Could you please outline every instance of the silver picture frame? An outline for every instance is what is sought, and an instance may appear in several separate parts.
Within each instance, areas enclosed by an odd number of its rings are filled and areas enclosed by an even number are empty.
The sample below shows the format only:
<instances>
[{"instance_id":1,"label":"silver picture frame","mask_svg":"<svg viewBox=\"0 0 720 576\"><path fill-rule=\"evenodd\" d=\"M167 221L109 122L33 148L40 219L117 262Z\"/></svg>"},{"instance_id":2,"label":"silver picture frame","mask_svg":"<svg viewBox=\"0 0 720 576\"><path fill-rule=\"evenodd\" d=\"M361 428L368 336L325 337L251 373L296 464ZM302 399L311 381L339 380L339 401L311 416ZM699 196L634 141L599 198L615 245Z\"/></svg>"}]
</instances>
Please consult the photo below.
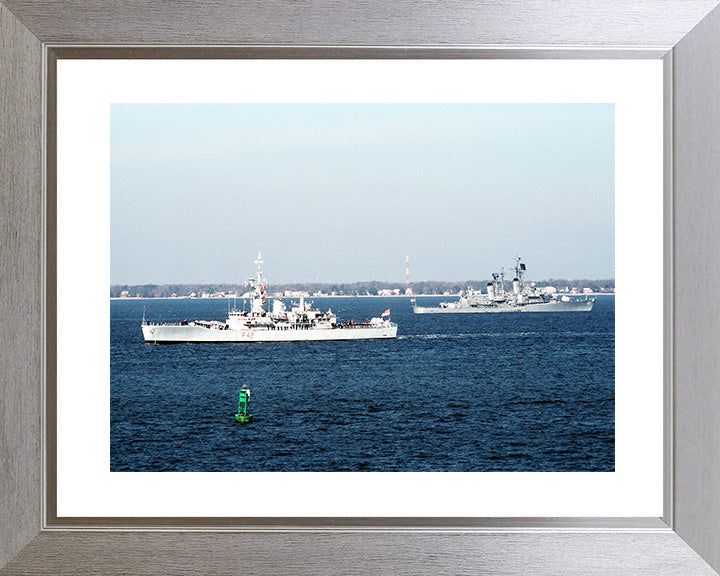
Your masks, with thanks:
<instances>
[{"instance_id":1,"label":"silver picture frame","mask_svg":"<svg viewBox=\"0 0 720 576\"><path fill-rule=\"evenodd\" d=\"M410 0L399 2L239 2L220 0L198 3L127 0L66 1L0 0L0 367L0 574L192 574L267 574L408 573L710 575L720 568L720 433L720 341L714 335L720 320L720 306L714 295L719 282L720 193L720 9L718 0L633 0L605 3L504 0L445 3ZM270 518L241 522L236 519L58 519L54 499L54 411L52 385L54 365L53 218L54 161L54 65L58 58L115 58L119 57L170 58L662 58L665 72L665 235L664 239L665 437L664 512L662 518L438 518L434 519Z\"/></svg>"}]
</instances>

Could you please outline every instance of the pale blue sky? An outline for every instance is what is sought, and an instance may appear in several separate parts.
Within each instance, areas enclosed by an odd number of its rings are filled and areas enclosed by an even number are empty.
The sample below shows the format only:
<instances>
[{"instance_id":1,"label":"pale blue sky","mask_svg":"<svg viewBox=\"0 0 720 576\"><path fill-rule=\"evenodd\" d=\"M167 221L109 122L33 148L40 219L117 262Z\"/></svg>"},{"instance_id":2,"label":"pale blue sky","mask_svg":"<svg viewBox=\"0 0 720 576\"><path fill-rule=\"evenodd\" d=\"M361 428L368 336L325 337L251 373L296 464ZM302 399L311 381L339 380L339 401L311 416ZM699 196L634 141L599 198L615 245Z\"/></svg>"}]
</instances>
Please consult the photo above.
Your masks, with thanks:
<instances>
[{"instance_id":1,"label":"pale blue sky","mask_svg":"<svg viewBox=\"0 0 720 576\"><path fill-rule=\"evenodd\" d=\"M510 267L517 253L526 261L529 278L609 278L614 276L614 106L610 104L336 104L255 104L199 105L115 104L111 106L111 284L240 282L254 272L253 259L262 250L268 283L305 282L404 281L406 252L410 255L411 281L485 279L494 271Z\"/></svg>"}]
</instances>

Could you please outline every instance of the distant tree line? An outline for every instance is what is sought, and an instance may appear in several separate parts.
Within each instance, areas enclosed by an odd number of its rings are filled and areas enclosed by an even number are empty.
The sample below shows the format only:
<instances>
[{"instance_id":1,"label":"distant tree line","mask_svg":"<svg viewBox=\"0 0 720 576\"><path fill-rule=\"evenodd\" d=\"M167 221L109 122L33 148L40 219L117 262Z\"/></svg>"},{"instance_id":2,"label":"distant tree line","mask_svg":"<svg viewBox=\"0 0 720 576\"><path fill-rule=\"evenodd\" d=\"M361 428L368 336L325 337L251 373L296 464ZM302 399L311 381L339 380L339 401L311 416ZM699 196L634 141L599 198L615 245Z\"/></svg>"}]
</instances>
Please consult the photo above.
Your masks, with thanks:
<instances>
[{"instance_id":1,"label":"distant tree line","mask_svg":"<svg viewBox=\"0 0 720 576\"><path fill-rule=\"evenodd\" d=\"M408 285L402 282L369 281L350 283L309 283L275 284L269 287L269 294L288 291L298 291L313 294L319 292L338 295L377 295L380 290L399 290L403 295L409 285L413 294L420 295L442 294L446 293L455 294L470 286L476 289L484 289L489 280L468 280L464 281L428 281L412 282ZM188 297L194 293L199 298L202 294L215 295L223 293L241 295L249 290L244 284L177 284L111 285L110 296L116 298L124 296L149 298ZM549 279L535 282L538 287L552 286L561 291L566 288L581 291L587 287L594 292L613 292L615 287L615 279L599 280L583 280ZM510 283L506 281L506 289L510 290Z\"/></svg>"}]
</instances>

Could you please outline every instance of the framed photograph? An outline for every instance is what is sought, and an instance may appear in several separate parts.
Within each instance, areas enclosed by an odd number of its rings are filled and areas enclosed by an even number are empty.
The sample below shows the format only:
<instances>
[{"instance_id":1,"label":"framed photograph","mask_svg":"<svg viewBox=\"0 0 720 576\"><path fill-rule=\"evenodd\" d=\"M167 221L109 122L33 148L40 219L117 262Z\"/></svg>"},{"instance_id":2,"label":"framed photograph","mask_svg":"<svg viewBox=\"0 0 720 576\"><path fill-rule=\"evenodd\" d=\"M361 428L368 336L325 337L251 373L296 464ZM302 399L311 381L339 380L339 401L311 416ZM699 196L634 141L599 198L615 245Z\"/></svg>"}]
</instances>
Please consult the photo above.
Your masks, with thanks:
<instances>
[{"instance_id":1,"label":"framed photograph","mask_svg":"<svg viewBox=\"0 0 720 576\"><path fill-rule=\"evenodd\" d=\"M255 517L318 518L556 517L659 517L662 513L662 291L647 294L644 307L615 302L614 285L662 285L662 61L302 60L147 61L61 60L56 63L58 148L56 276L58 363L52 403L57 404L57 523L107 516L124 525L129 517L229 517L242 524ZM471 270L514 243L526 248L506 266L473 282ZM248 281L223 288L182 284L193 278L206 279L246 263ZM250 501L233 499L237 484L255 484ZM545 273L532 281L525 262L535 260ZM420 282L411 282L410 251L421 272ZM240 393L242 413L227 417ZM639 219L646 220L645 235L634 234ZM353 492L373 494L373 498L347 499ZM88 322L99 337L86 342ZM644 255L639 275L635 254ZM287 77L305 81L288 87Z\"/></svg>"},{"instance_id":2,"label":"framed photograph","mask_svg":"<svg viewBox=\"0 0 720 576\"><path fill-rule=\"evenodd\" d=\"M279 36L292 15L282 10L260 28L247 28L269 8L207 9L189 37L172 36L199 21L181 10L176 31L157 33L141 26L144 49L129 24L140 15L108 13L78 29L91 14L76 6L55 24L21 1L0 5L7 70L19 80L5 87L8 197L3 203L6 325L30 327L30 344L14 329L5 338L7 440L3 440L3 572L224 571L336 573L362 565L364 571L522 573L529 561L543 573L715 573L720 509L702 496L720 483L720 465L715 449L713 305L697 295L714 283L713 169L715 89L720 82L712 53L720 18L715 3L671 3L662 10L628 2L602 15L590 6L564 24L563 43L519 20L472 32L458 7L439 23L424 44L415 25L391 30L373 15L367 35L348 28L341 39L322 32L352 9L338 6L286 39ZM551 5L544 22L565 22L567 8ZM500 7L466 6L476 19ZM238 33L226 27L228 13L245 22ZM627 24L635 9L653 26ZM563 48L584 34L583 47Z\"/></svg>"}]
</instances>

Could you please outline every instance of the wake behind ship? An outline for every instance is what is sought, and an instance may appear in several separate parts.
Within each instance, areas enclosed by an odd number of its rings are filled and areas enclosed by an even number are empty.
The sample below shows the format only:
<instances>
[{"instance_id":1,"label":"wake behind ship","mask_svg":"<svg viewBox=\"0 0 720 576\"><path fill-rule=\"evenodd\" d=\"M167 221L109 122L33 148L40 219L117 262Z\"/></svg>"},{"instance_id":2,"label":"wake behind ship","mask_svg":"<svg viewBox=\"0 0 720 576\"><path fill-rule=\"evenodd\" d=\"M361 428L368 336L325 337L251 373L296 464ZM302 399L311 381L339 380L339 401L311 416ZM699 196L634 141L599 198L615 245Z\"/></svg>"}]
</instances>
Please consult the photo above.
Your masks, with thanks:
<instances>
[{"instance_id":1,"label":"wake behind ship","mask_svg":"<svg viewBox=\"0 0 720 576\"><path fill-rule=\"evenodd\" d=\"M458 301L452 302L442 302L436 307L426 307L412 306L415 314L460 313L503 313L536 312L588 312L592 310L595 298L571 298L566 295L559 297L549 297L536 289L534 285L528 286L524 279L526 267L518 256L515 267L515 276L512 282L512 291L508 293L505 289L504 274L492 273L493 280L487 284L487 293L470 289L461 292Z\"/></svg>"},{"instance_id":2,"label":"wake behind ship","mask_svg":"<svg viewBox=\"0 0 720 576\"><path fill-rule=\"evenodd\" d=\"M389 321L389 310L384 311L381 316L365 322L340 322L332 311L323 312L312 308L301 296L299 305L288 309L281 300L273 300L271 312L266 307L266 289L262 272L262 258L258 253L257 266L257 278L247 279L246 284L251 288L250 311L232 310L225 322L200 320L176 323L151 323L144 319L141 326L145 342L153 344L176 343L280 342L305 341L354 340L396 338L398 325Z\"/></svg>"}]
</instances>

